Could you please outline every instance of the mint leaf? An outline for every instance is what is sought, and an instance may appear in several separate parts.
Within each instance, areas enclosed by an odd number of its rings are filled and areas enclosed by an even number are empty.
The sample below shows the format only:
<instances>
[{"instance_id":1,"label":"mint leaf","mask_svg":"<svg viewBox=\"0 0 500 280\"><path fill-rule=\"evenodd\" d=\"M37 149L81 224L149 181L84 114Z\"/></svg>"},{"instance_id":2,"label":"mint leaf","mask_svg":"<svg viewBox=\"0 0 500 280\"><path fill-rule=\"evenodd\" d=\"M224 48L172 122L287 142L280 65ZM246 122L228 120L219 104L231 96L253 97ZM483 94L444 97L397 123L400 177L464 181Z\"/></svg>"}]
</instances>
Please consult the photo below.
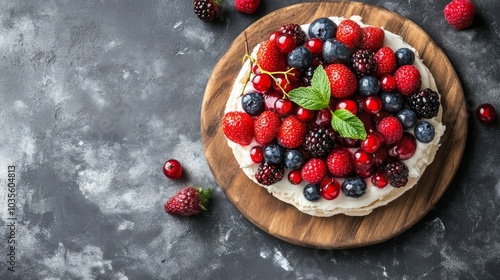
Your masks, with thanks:
<instances>
[{"instance_id":1,"label":"mint leaf","mask_svg":"<svg viewBox=\"0 0 500 280\"><path fill-rule=\"evenodd\" d=\"M323 66L319 65L316 69L314 73L312 78L311 83L312 88L317 89L321 94L323 99L328 101L329 102L331 94L331 92L330 83L327 75L325 70L324 70Z\"/></svg>"},{"instance_id":2,"label":"mint leaf","mask_svg":"<svg viewBox=\"0 0 500 280\"><path fill-rule=\"evenodd\" d=\"M353 114L349 111L345 109L339 109L332 112L332 118L331 122L332 126L340 135L342 137L357 139L363 140L366 139L366 131L363 122Z\"/></svg>"},{"instance_id":3,"label":"mint leaf","mask_svg":"<svg viewBox=\"0 0 500 280\"><path fill-rule=\"evenodd\" d=\"M295 89L294 89L288 93L290 100L294 102L300 106L309 110L318 110L329 107L329 100L325 100L322 95L319 91L311 87L300 87Z\"/></svg>"}]
</instances>

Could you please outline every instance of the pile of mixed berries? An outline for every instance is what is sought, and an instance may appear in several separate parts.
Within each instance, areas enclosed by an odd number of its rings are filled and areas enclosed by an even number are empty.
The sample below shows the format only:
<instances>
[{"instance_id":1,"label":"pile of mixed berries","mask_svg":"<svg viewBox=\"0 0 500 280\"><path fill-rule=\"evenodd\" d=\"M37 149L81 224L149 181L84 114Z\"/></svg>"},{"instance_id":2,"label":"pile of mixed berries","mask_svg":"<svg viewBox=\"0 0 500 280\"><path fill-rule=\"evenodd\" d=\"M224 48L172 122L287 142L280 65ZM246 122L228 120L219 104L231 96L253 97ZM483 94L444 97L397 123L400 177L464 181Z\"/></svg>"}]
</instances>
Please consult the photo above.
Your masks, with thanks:
<instances>
[{"instance_id":1,"label":"pile of mixed berries","mask_svg":"<svg viewBox=\"0 0 500 280\"><path fill-rule=\"evenodd\" d=\"M433 140L435 133L432 123L425 120L437 116L440 105L439 94L428 88L421 90L421 78L419 70L414 66L415 54L409 47L394 50L384 44L385 33L381 28L369 26L362 27L352 19L345 19L338 24L328 18L319 18L310 24L305 32L299 25L293 23L285 25L270 34L268 39L261 44L254 59L247 55L253 63L249 81L241 100L243 111L232 111L225 114L222 121L223 132L228 139L243 146L251 145L250 156L253 162L260 165L254 176L261 185L271 185L287 177L289 182L296 185L307 182L303 192L306 199L313 201L323 198L329 200L335 199L342 192L347 197L359 197L365 194L369 179L377 188L385 188L388 184L397 188L407 185L409 170L403 161L413 156L416 150L417 142L428 143ZM313 83L321 84L315 76L319 68L323 68L327 78L327 89L331 94L327 108L317 109L304 95L300 106L290 97L292 92L307 92ZM362 122L363 137L349 137L349 133L333 129L332 122L336 111L341 111Z\"/></svg>"}]
</instances>

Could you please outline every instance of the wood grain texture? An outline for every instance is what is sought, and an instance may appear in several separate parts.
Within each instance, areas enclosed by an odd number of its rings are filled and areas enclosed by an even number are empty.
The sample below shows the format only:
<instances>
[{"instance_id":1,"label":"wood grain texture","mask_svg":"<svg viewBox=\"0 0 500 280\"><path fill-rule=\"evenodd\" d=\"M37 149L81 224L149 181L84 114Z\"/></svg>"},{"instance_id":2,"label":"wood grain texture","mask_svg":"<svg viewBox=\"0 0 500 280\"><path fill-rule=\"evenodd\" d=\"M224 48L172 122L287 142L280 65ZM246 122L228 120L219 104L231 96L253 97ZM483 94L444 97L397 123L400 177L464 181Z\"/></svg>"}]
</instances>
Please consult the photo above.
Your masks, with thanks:
<instances>
[{"instance_id":1,"label":"wood grain texture","mask_svg":"<svg viewBox=\"0 0 500 280\"><path fill-rule=\"evenodd\" d=\"M284 8L269 14L248 27L243 33L239 35L216 65L208 82L202 104L201 117L201 132L205 156L216 180L228 198L243 215L258 227L272 235L288 242L303 246L326 249L338 249L358 247L382 242L403 232L422 218L438 201L448 187L460 163L467 138L467 112L462 88L459 80L450 62L444 53L429 36L418 25L395 13L372 5L354 2L315 2L298 4ZM363 217L352 217L341 215L326 218L314 217L302 213L293 206L279 200L247 178L239 168L227 143L220 125L226 102L237 74L242 66L241 62L245 52L245 32L250 49L266 38L270 32L289 22L301 24L308 23L319 17L332 16L350 17L352 15L360 15L366 24L383 27L387 30L402 36L404 40L417 49L421 57L436 79L438 89L442 96L442 104L444 109L443 122L447 128L434 162L429 166L416 186L388 205L374 210L370 215Z\"/></svg>"}]
</instances>

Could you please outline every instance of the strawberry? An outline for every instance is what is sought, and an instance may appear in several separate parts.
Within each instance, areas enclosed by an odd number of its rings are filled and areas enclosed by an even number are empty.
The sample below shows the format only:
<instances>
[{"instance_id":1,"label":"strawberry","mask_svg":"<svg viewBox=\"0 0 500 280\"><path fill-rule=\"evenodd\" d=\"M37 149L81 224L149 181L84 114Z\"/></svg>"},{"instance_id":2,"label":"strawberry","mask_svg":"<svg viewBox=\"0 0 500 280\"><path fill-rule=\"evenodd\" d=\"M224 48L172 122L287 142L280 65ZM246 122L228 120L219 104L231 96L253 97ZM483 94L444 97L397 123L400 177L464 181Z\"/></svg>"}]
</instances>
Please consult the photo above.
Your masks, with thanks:
<instances>
[{"instance_id":1,"label":"strawberry","mask_svg":"<svg viewBox=\"0 0 500 280\"><path fill-rule=\"evenodd\" d=\"M379 49L379 50L375 52L374 57L375 60L377 65L374 74L376 77L380 77L384 75L384 74L388 74L392 75L394 71L395 71L397 66L396 61L396 57L394 51L389 47L386 46Z\"/></svg>"},{"instance_id":2,"label":"strawberry","mask_svg":"<svg viewBox=\"0 0 500 280\"><path fill-rule=\"evenodd\" d=\"M206 207L211 199L211 191L210 187L205 190L201 188L196 188L191 186L183 189L178 192L172 197L164 204L164 208L167 213L176 216L189 216L196 215L203 211L207 211Z\"/></svg>"},{"instance_id":3,"label":"strawberry","mask_svg":"<svg viewBox=\"0 0 500 280\"><path fill-rule=\"evenodd\" d=\"M352 95L356 92L358 82L354 73L346 66L342 64L330 64L325 70L329 80L330 84L331 91L331 95L335 98L340 99L348 97Z\"/></svg>"},{"instance_id":4,"label":"strawberry","mask_svg":"<svg viewBox=\"0 0 500 280\"><path fill-rule=\"evenodd\" d=\"M362 28L354 21L350 19L346 19L341 22L337 27L336 36L337 40L345 44L348 48L352 50L356 49L359 45L361 41L362 32Z\"/></svg>"},{"instance_id":5,"label":"strawberry","mask_svg":"<svg viewBox=\"0 0 500 280\"><path fill-rule=\"evenodd\" d=\"M395 117L391 115L385 117L378 122L377 127L377 131L381 133L384 137L387 145L390 145L401 139L403 135L403 129L401 124L399 120Z\"/></svg>"},{"instance_id":6,"label":"strawberry","mask_svg":"<svg viewBox=\"0 0 500 280\"><path fill-rule=\"evenodd\" d=\"M254 127L254 134L256 142L262 145L265 145L269 143L274 140L274 139L278 134L281 124L281 120L277 113L270 111L265 111L259 115L259 117L255 120Z\"/></svg>"},{"instance_id":7,"label":"strawberry","mask_svg":"<svg viewBox=\"0 0 500 280\"><path fill-rule=\"evenodd\" d=\"M261 1L259 0L235 0L235 8L240 12L247 14L253 14L259 6Z\"/></svg>"},{"instance_id":8,"label":"strawberry","mask_svg":"<svg viewBox=\"0 0 500 280\"><path fill-rule=\"evenodd\" d=\"M270 40L267 40L261 44L257 53L257 64L264 70L271 72L277 72L286 70L287 66L286 56L280 51L276 43Z\"/></svg>"},{"instance_id":9,"label":"strawberry","mask_svg":"<svg viewBox=\"0 0 500 280\"><path fill-rule=\"evenodd\" d=\"M382 29L378 27L366 26L361 29L361 33L360 48L364 50L368 50L372 52L376 52L377 51L381 48L383 47L384 39L385 35L383 29Z\"/></svg>"},{"instance_id":10,"label":"strawberry","mask_svg":"<svg viewBox=\"0 0 500 280\"><path fill-rule=\"evenodd\" d=\"M394 76L396 83L396 88L403 96L407 97L415 93L420 90L421 84L421 76L419 70L415 66L411 65L405 65L398 68L395 73Z\"/></svg>"},{"instance_id":11,"label":"strawberry","mask_svg":"<svg viewBox=\"0 0 500 280\"><path fill-rule=\"evenodd\" d=\"M332 150L327 157L327 167L331 174L335 177L347 177L354 169L351 153L346 149L341 147L337 147Z\"/></svg>"},{"instance_id":12,"label":"strawberry","mask_svg":"<svg viewBox=\"0 0 500 280\"><path fill-rule=\"evenodd\" d=\"M254 133L254 122L251 116L244 112L237 111L233 111L225 114L222 121L222 126L224 135L230 140L243 146L249 145L253 139Z\"/></svg>"},{"instance_id":13,"label":"strawberry","mask_svg":"<svg viewBox=\"0 0 500 280\"><path fill-rule=\"evenodd\" d=\"M466 28L470 26L473 22L475 11L475 7L473 3L469 0L454 0L447 4L444 9L444 14L445 18L450 25L457 30L461 30Z\"/></svg>"},{"instance_id":14,"label":"strawberry","mask_svg":"<svg viewBox=\"0 0 500 280\"><path fill-rule=\"evenodd\" d=\"M325 163L323 160L316 158L311 158L302 168L301 173L302 179L311 184L316 184L321 182L326 176L327 168Z\"/></svg>"},{"instance_id":15,"label":"strawberry","mask_svg":"<svg viewBox=\"0 0 500 280\"><path fill-rule=\"evenodd\" d=\"M280 144L281 145L286 148L292 149L300 147L304 143L307 130L307 124L302 122L294 116L288 116L283 120L278 134L277 139Z\"/></svg>"}]
</instances>

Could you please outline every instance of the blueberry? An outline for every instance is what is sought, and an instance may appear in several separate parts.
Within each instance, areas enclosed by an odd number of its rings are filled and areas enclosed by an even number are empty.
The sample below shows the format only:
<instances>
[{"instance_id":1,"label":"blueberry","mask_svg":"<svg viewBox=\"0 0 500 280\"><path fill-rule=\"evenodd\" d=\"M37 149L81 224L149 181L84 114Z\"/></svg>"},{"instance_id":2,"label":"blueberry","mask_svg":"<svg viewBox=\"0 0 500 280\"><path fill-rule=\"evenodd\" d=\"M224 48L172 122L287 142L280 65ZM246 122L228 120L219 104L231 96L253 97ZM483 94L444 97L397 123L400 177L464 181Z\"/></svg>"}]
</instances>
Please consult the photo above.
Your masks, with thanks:
<instances>
[{"instance_id":1,"label":"blueberry","mask_svg":"<svg viewBox=\"0 0 500 280\"><path fill-rule=\"evenodd\" d=\"M342 191L346 196L351 197L356 197L354 198L360 197L365 194L367 187L366 183L361 177L357 176L352 176L354 177L349 177L345 179L345 180L342 184Z\"/></svg>"},{"instance_id":2,"label":"blueberry","mask_svg":"<svg viewBox=\"0 0 500 280\"><path fill-rule=\"evenodd\" d=\"M308 32L310 38L319 38L325 41L330 38L332 38L336 35L337 26L333 21L327 18L318 18L311 23L309 27Z\"/></svg>"},{"instance_id":3,"label":"blueberry","mask_svg":"<svg viewBox=\"0 0 500 280\"><path fill-rule=\"evenodd\" d=\"M318 184L309 184L305 186L303 192L305 198L310 201L316 201L320 199L321 198L320 191L320 185Z\"/></svg>"},{"instance_id":4,"label":"blueberry","mask_svg":"<svg viewBox=\"0 0 500 280\"><path fill-rule=\"evenodd\" d=\"M422 121L418 123L417 123L414 129L414 133L415 137L419 142L423 143L427 143L431 142L434 138L435 134L435 130L433 125L430 123L426 121Z\"/></svg>"},{"instance_id":5,"label":"blueberry","mask_svg":"<svg viewBox=\"0 0 500 280\"><path fill-rule=\"evenodd\" d=\"M264 147L264 161L273 164L281 164L283 160L284 151L283 147L282 147L276 143L271 143Z\"/></svg>"},{"instance_id":6,"label":"blueberry","mask_svg":"<svg viewBox=\"0 0 500 280\"><path fill-rule=\"evenodd\" d=\"M395 114L395 117L399 120L403 127L403 129L409 129L415 126L417 122L417 116L415 112L410 109L406 108L403 108Z\"/></svg>"},{"instance_id":7,"label":"blueberry","mask_svg":"<svg viewBox=\"0 0 500 280\"><path fill-rule=\"evenodd\" d=\"M311 65L312 64L313 56L309 49L303 46L298 46L287 55L287 59L288 65L297 69L304 69Z\"/></svg>"},{"instance_id":8,"label":"blueberry","mask_svg":"<svg viewBox=\"0 0 500 280\"><path fill-rule=\"evenodd\" d=\"M283 163L285 167L291 170L295 170L301 168L305 161L304 157L300 151L296 150L286 150L284 154L284 159Z\"/></svg>"},{"instance_id":9,"label":"blueberry","mask_svg":"<svg viewBox=\"0 0 500 280\"><path fill-rule=\"evenodd\" d=\"M322 53L324 61L328 64L339 63L346 65L350 63L351 56L351 52L346 45L339 41L335 39L331 38L326 40L323 45L322 49Z\"/></svg>"},{"instance_id":10,"label":"blueberry","mask_svg":"<svg viewBox=\"0 0 500 280\"><path fill-rule=\"evenodd\" d=\"M248 114L252 116L257 116L261 114L265 109L265 100L263 95L259 93L255 92L251 92L244 95L241 100L243 110Z\"/></svg>"},{"instance_id":11,"label":"blueberry","mask_svg":"<svg viewBox=\"0 0 500 280\"><path fill-rule=\"evenodd\" d=\"M358 82L358 91L360 95L364 97L376 95L379 93L380 89L380 85L379 81L376 77L368 75L364 75L366 76L361 77Z\"/></svg>"},{"instance_id":12,"label":"blueberry","mask_svg":"<svg viewBox=\"0 0 500 280\"><path fill-rule=\"evenodd\" d=\"M396 62L398 67L405 65L409 65L413 64L415 59L415 55L413 51L408 48L401 48L397 50L396 50L395 54L396 58Z\"/></svg>"},{"instance_id":13,"label":"blueberry","mask_svg":"<svg viewBox=\"0 0 500 280\"><path fill-rule=\"evenodd\" d=\"M401 110L405 103L405 99L404 96L397 92L390 92L392 93L387 92L383 92L380 96L381 99L383 103L383 109L388 112L393 113L395 113Z\"/></svg>"}]
</instances>

